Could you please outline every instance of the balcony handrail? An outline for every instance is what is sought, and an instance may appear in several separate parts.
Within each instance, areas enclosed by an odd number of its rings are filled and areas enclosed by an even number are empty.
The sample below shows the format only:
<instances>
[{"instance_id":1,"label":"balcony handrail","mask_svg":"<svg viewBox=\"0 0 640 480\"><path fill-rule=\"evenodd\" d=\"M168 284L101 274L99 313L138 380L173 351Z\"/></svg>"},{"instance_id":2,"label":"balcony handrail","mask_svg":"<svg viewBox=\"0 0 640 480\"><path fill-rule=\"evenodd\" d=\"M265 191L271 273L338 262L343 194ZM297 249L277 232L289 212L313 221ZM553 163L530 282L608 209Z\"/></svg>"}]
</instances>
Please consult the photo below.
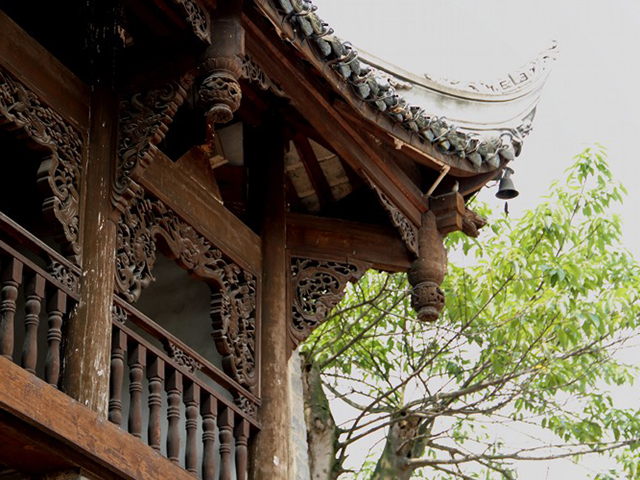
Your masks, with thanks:
<instances>
[{"instance_id":1,"label":"balcony handrail","mask_svg":"<svg viewBox=\"0 0 640 480\"><path fill-rule=\"evenodd\" d=\"M146 348L150 352L179 372L185 377L197 385L206 393L212 396L225 406L231 409L238 415L249 422L254 428L261 429L261 425L258 420L249 415L230 401L224 398L217 392L201 380L186 367L176 363L170 356L158 348L152 345L140 336L124 325L114 322L113 327L119 329L124 332L127 336Z\"/></svg>"},{"instance_id":2,"label":"balcony handrail","mask_svg":"<svg viewBox=\"0 0 640 480\"><path fill-rule=\"evenodd\" d=\"M189 356L203 366L200 369L204 374L228 390L235 391L245 397L257 406L260 406L260 399L207 360L174 335L169 332L124 300L114 294L114 304L122 308L127 311L132 322L164 345L167 342L173 344ZM170 363L175 364L175 360Z\"/></svg>"},{"instance_id":3,"label":"balcony handrail","mask_svg":"<svg viewBox=\"0 0 640 480\"><path fill-rule=\"evenodd\" d=\"M18 260L34 273L36 273L44 278L49 283L59 290L66 294L75 301L79 301L79 297L78 293L71 289L59 280L54 277L43 268L39 266L4 242L0 240L0 251Z\"/></svg>"},{"instance_id":4,"label":"balcony handrail","mask_svg":"<svg viewBox=\"0 0 640 480\"><path fill-rule=\"evenodd\" d=\"M79 276L82 273L80 267L74 264L58 252L53 249L17 223L5 214L0 211L0 229L7 234L14 240L26 247L38 256L46 255L51 261L55 261L69 269Z\"/></svg>"}]
</instances>

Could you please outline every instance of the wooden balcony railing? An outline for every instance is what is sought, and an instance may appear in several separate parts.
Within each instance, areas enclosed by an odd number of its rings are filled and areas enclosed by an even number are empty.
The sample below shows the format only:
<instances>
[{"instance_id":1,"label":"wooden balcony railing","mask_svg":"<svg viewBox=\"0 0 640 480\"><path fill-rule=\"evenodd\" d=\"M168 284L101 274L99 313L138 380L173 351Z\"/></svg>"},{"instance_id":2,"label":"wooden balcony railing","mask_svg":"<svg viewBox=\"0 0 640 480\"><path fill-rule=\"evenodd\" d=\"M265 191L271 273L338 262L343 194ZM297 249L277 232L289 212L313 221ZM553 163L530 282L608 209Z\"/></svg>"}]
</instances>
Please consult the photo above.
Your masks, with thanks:
<instances>
[{"instance_id":1,"label":"wooden balcony railing","mask_svg":"<svg viewBox=\"0 0 640 480\"><path fill-rule=\"evenodd\" d=\"M247 473L247 447L250 436L260 428L255 416L259 400L248 391L178 339L121 299L114 296L113 338L111 360L111 393L109 405L109 420L123 428L124 411L128 410L127 430L175 463L201 478L231 480L235 472L235 478L245 480ZM237 398L244 398L244 410L214 388L208 379L215 382ZM130 323L135 325L162 344L166 352L156 347L129 328Z\"/></svg>"},{"instance_id":2,"label":"wooden balcony railing","mask_svg":"<svg viewBox=\"0 0 640 480\"><path fill-rule=\"evenodd\" d=\"M14 243L45 260L46 268L39 265L0 239L0 355L20 365L26 370L38 376L54 387L59 388L61 368L61 348L63 324L78 300L76 288L79 269L59 254L0 212L0 230ZM42 331L41 322L42 317L46 318L46 332ZM47 352L45 357L40 352Z\"/></svg>"}]
</instances>

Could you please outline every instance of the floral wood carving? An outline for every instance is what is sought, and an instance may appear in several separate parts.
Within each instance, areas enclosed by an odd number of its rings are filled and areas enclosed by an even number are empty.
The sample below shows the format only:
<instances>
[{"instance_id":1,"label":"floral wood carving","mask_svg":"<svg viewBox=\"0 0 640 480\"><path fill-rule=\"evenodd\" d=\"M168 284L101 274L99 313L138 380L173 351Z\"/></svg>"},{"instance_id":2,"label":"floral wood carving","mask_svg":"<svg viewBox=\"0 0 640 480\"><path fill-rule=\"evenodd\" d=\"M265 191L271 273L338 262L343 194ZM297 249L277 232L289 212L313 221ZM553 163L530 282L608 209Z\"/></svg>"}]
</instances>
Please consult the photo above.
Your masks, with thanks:
<instances>
[{"instance_id":1,"label":"floral wood carving","mask_svg":"<svg viewBox=\"0 0 640 480\"><path fill-rule=\"evenodd\" d=\"M159 247L168 257L173 259L193 276L206 282L212 287L212 298L211 319L213 327L213 338L222 356L225 372L246 388L252 389L257 383L256 358L256 282L253 275L225 258L221 252L159 200L144 198L136 198L122 215L118 225L116 260L116 290L131 304L138 299L143 289L153 281L152 272L156 257L156 251Z\"/></svg>"},{"instance_id":2,"label":"floral wood carving","mask_svg":"<svg viewBox=\"0 0 640 480\"><path fill-rule=\"evenodd\" d=\"M414 255L418 256L418 230L413 224L395 205L386 195L383 191L379 189L375 183L366 177L370 186L377 194L380 202L387 211L392 223L399 231L403 240L408 248Z\"/></svg>"},{"instance_id":3,"label":"floral wood carving","mask_svg":"<svg viewBox=\"0 0 640 480\"><path fill-rule=\"evenodd\" d=\"M190 373L194 373L202 368L202 364L186 353L178 346L174 343L168 342L165 349L174 362L183 367L187 369Z\"/></svg>"},{"instance_id":4,"label":"floral wood carving","mask_svg":"<svg viewBox=\"0 0 640 480\"><path fill-rule=\"evenodd\" d=\"M254 418L257 418L257 407L255 403L251 400L244 396L240 394L235 397L234 402L241 410L249 415Z\"/></svg>"},{"instance_id":5,"label":"floral wood carving","mask_svg":"<svg viewBox=\"0 0 640 480\"><path fill-rule=\"evenodd\" d=\"M5 72L0 71L0 128L10 131L19 131L19 135L25 137L37 147L46 149L48 155L41 164L38 170L38 184L44 195L43 210L46 218L50 221L56 240L62 245L64 252L78 260L80 252L79 235L79 179L81 171L83 142L79 133L55 111L42 103L36 94Z\"/></svg>"},{"instance_id":6,"label":"floral wood carving","mask_svg":"<svg viewBox=\"0 0 640 480\"><path fill-rule=\"evenodd\" d=\"M316 327L323 323L330 310L338 304L344 295L344 290L348 282L357 282L369 267L369 265L359 263L343 263L331 261L324 261L296 258L292 258L291 273L292 319L290 326L290 332L295 343L298 344L304 341Z\"/></svg>"},{"instance_id":7,"label":"floral wood carving","mask_svg":"<svg viewBox=\"0 0 640 480\"><path fill-rule=\"evenodd\" d=\"M123 197L127 200L137 195L138 188L131 183L140 175L153 159L159 143L163 140L174 115L182 104L193 81L193 75L185 75L180 79L146 91L134 93L125 99L121 100L119 107L119 133L118 156L115 176L113 201L115 205L123 209L122 201Z\"/></svg>"},{"instance_id":8,"label":"floral wood carving","mask_svg":"<svg viewBox=\"0 0 640 480\"><path fill-rule=\"evenodd\" d=\"M78 292L79 282L79 274L75 271L67 266L57 261L52 260L47 267L48 273L54 278L59 281L70 290L74 292Z\"/></svg>"},{"instance_id":9,"label":"floral wood carving","mask_svg":"<svg viewBox=\"0 0 640 480\"><path fill-rule=\"evenodd\" d=\"M112 317L112 321L117 324L124 325L128 318L128 314L126 310L122 307L118 305L112 305L111 309Z\"/></svg>"},{"instance_id":10,"label":"floral wood carving","mask_svg":"<svg viewBox=\"0 0 640 480\"><path fill-rule=\"evenodd\" d=\"M207 11L201 6L197 0L173 0L173 2L181 8L188 22L191 26L196 36L201 40L207 43L211 43L210 20Z\"/></svg>"},{"instance_id":11,"label":"floral wood carving","mask_svg":"<svg viewBox=\"0 0 640 480\"><path fill-rule=\"evenodd\" d=\"M251 82L257 83L262 90L270 90L279 97L285 97L286 95L279 85L274 82L255 61L250 55L246 54L242 60L242 78Z\"/></svg>"}]
</instances>

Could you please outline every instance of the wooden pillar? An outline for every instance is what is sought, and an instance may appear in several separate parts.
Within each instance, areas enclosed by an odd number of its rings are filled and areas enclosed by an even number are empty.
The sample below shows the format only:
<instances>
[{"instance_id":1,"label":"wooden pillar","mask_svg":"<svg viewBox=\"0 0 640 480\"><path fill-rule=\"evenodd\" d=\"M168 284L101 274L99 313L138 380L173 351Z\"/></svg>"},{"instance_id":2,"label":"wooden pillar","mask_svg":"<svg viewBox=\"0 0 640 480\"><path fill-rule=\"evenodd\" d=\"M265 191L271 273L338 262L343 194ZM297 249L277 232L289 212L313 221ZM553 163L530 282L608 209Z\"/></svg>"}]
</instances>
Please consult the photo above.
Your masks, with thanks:
<instances>
[{"instance_id":1,"label":"wooden pillar","mask_svg":"<svg viewBox=\"0 0 640 480\"><path fill-rule=\"evenodd\" d=\"M262 154L253 161L266 163L263 167L267 169L266 176L257 177L265 179L264 194L264 213L262 225L262 243L263 269L261 299L262 303L261 352L261 404L259 417L262 425L262 429L252 445L252 477L256 479L289 479L289 445L290 411L287 372L288 347L287 340L287 312L290 307L287 303L286 288L288 266L285 251L286 228L285 213L284 172L284 151L281 126L274 120L270 120L259 136L262 142L253 142L261 146Z\"/></svg>"},{"instance_id":2,"label":"wooden pillar","mask_svg":"<svg viewBox=\"0 0 640 480\"><path fill-rule=\"evenodd\" d=\"M84 204L82 218L82 264L83 272L80 284L80 300L75 313L70 319L66 332L66 343L63 373L63 390L69 395L106 418L108 414L110 349L111 345L111 310L115 276L116 227L111 200L111 193L116 151L117 102L112 87L115 64L114 59L115 45L114 35L116 13L113 6L93 3L93 29L89 33L89 43L92 47L92 73L94 77L92 92L88 156L82 172Z\"/></svg>"}]
</instances>

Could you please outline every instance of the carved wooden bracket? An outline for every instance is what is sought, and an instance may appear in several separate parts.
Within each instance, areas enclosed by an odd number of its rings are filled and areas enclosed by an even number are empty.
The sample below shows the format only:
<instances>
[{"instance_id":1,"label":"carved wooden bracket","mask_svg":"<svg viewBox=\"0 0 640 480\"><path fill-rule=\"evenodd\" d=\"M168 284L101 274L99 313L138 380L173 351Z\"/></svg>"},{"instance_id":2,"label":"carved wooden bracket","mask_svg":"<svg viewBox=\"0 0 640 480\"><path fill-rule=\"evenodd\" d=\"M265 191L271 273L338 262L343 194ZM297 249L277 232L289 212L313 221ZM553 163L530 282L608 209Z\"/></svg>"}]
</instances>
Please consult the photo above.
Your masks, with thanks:
<instances>
[{"instance_id":1,"label":"carved wooden bracket","mask_svg":"<svg viewBox=\"0 0 640 480\"><path fill-rule=\"evenodd\" d=\"M357 282L371 265L359 262L341 263L342 262L315 260L298 258L291 258L291 264L290 279L292 314L289 331L292 339L296 345L306 340L313 330L323 322L329 313L342 299L347 282Z\"/></svg>"},{"instance_id":2,"label":"carved wooden bracket","mask_svg":"<svg viewBox=\"0 0 640 480\"><path fill-rule=\"evenodd\" d=\"M55 111L42 103L36 94L9 74L0 70L0 128L10 131L18 131L19 135L26 138L38 149L44 147L48 155L42 162L38 171L38 184L45 198L42 211L54 230L55 239L62 245L64 251L78 262L81 248L79 242L79 187L82 164L83 141L81 135Z\"/></svg>"},{"instance_id":3,"label":"carved wooden bracket","mask_svg":"<svg viewBox=\"0 0 640 480\"><path fill-rule=\"evenodd\" d=\"M172 0L182 11L188 24L190 25L195 35L201 40L207 43L211 43L211 35L210 18L207 10L196 0Z\"/></svg>"},{"instance_id":4,"label":"carved wooden bracket","mask_svg":"<svg viewBox=\"0 0 640 480\"><path fill-rule=\"evenodd\" d=\"M126 204L132 197L141 196L141 189L135 182L152 160L157 149L157 145L163 140L176 112L183 102L194 80L192 74L186 74L179 79L143 92L136 92L122 99L119 106L119 127L118 154L114 181L113 202L123 212L126 208Z\"/></svg>"},{"instance_id":5,"label":"carved wooden bracket","mask_svg":"<svg viewBox=\"0 0 640 480\"><path fill-rule=\"evenodd\" d=\"M206 282L212 289L211 309L212 335L218 349L222 356L224 371L243 386L251 390L257 385L256 352L256 280L254 276L226 258L224 254L159 200L147 198L135 198L119 220L117 231L116 272L116 291L132 304L139 298L143 289L153 281L152 271L155 261L157 248L174 260L192 276Z\"/></svg>"},{"instance_id":6,"label":"carved wooden bracket","mask_svg":"<svg viewBox=\"0 0 640 480\"><path fill-rule=\"evenodd\" d=\"M392 223L399 231L403 240L408 248L414 255L418 256L418 230L414 225L397 207L377 185L371 180L365 176L370 186L376 193L382 206L387 210Z\"/></svg>"}]
</instances>

